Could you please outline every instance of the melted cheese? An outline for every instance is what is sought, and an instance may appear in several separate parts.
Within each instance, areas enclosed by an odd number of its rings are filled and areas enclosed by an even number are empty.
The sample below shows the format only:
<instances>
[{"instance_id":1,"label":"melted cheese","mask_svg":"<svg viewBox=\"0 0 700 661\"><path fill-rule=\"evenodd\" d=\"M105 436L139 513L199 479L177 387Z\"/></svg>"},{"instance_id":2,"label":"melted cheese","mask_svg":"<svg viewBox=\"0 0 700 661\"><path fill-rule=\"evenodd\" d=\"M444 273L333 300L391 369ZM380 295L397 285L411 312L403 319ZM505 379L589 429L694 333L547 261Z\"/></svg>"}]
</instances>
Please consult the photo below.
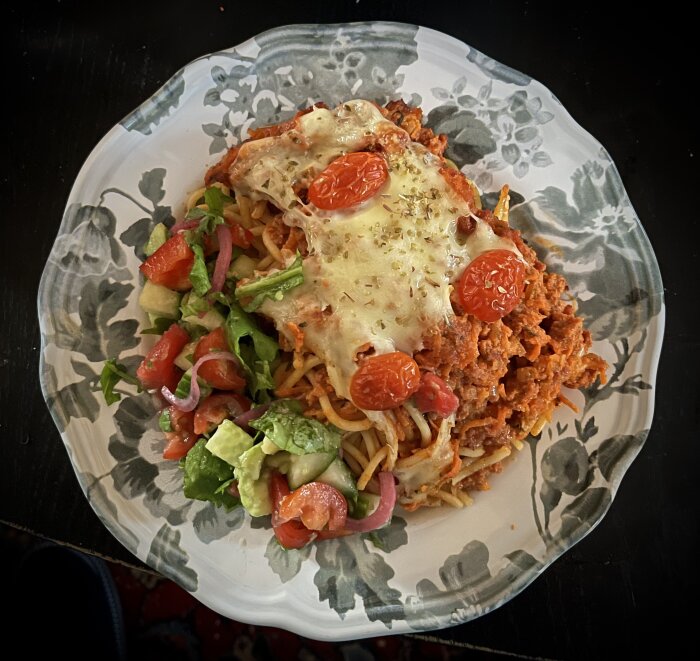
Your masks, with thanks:
<instances>
[{"instance_id":1,"label":"melted cheese","mask_svg":"<svg viewBox=\"0 0 700 661\"><path fill-rule=\"evenodd\" d=\"M310 251L303 264L304 284L287 292L281 301L266 300L260 311L274 320L279 331L287 334L286 323L292 322L304 328L306 346L324 360L332 384L339 395L349 399L349 383L356 369L356 354L371 345L377 354L399 350L411 355L422 348L422 339L428 330L454 316L450 302L451 287L471 260L484 251L501 247L518 253L512 241L495 236L489 225L479 220L473 233L465 241L458 233L455 219L470 212L466 202L449 185L439 172L442 162L421 145L406 140L406 146L388 153L389 177L384 187L371 199L346 211L324 211L302 203L293 190L294 183L308 183L338 155L363 149L382 131L402 132L367 101L351 101L332 111L318 108L299 119L298 128L280 136L246 143L231 171L232 184L258 199L268 199L285 212L284 222L304 229Z\"/></svg>"}]
</instances>

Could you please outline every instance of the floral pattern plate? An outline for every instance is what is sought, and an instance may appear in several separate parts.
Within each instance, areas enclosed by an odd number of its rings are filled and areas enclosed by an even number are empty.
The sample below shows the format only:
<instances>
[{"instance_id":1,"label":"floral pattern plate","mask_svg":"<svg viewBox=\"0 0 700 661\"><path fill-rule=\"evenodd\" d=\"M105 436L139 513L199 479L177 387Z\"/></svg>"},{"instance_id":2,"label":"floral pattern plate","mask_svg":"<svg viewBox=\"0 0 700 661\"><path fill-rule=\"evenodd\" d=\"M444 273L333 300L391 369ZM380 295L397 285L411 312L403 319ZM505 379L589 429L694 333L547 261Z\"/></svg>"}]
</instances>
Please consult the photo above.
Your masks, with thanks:
<instances>
[{"instance_id":1,"label":"floral pattern plate","mask_svg":"<svg viewBox=\"0 0 700 661\"><path fill-rule=\"evenodd\" d=\"M572 119L551 92L540 84L444 34L420 27L390 23L299 25L270 30L236 47L194 60L101 140L79 173L40 284L38 306L42 336L41 381L45 397L87 498L106 526L130 551L222 614L241 621L280 626L312 638L336 640L445 627L473 619L507 602L602 519L626 470L646 439L652 416L655 373L662 339L664 314L661 279L654 255L608 153ZM275 542L267 519L250 520L241 509L228 513L183 497L178 463L161 460L162 440L149 396L126 394L119 403L107 407L98 389L102 361L116 356L133 371L154 339L138 333L146 321L137 304L141 248L154 224L182 214L184 198L227 147L245 137L250 126L274 123L319 99L333 105L353 97L385 102L399 97L422 106L431 127L450 136L449 155L493 202L503 182L513 187L511 222L522 230L552 270L565 273L600 352L611 364L608 384L570 395L581 411L576 415L562 408L538 441L531 441L469 509L398 513L389 527L374 534L330 540L299 551L283 551Z\"/></svg>"}]
</instances>

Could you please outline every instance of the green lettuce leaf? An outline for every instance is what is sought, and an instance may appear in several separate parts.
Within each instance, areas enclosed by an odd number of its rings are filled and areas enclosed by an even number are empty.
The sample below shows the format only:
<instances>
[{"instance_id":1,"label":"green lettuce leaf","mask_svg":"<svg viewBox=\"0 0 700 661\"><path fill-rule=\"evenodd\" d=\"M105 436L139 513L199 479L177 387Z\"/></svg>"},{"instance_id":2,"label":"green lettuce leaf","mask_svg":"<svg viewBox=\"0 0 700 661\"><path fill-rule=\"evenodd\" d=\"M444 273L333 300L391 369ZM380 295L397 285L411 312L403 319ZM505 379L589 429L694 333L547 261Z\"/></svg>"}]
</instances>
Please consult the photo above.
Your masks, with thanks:
<instances>
[{"instance_id":1,"label":"green lettuce leaf","mask_svg":"<svg viewBox=\"0 0 700 661\"><path fill-rule=\"evenodd\" d=\"M228 491L224 490L224 485L230 482L234 476L232 467L226 462L216 457L206 449L206 439L200 439L190 450L181 464L184 471L184 493L186 497L199 500L210 501L229 510L239 504L239 500L233 497Z\"/></svg>"},{"instance_id":2,"label":"green lettuce leaf","mask_svg":"<svg viewBox=\"0 0 700 661\"><path fill-rule=\"evenodd\" d=\"M237 287L234 294L238 300L251 298L253 299L243 306L245 311L252 312L256 310L267 297L274 300L281 300L285 292L304 283L303 268L301 255L297 253L295 260L290 266L280 271L274 272L256 280Z\"/></svg>"},{"instance_id":3,"label":"green lettuce leaf","mask_svg":"<svg viewBox=\"0 0 700 661\"><path fill-rule=\"evenodd\" d=\"M296 400L284 399L273 402L263 416L250 422L249 426L263 432L267 438L273 442L281 449L297 455L315 453L337 451L341 442L341 432L332 425L326 425L314 419L303 417L302 412L302 405Z\"/></svg>"},{"instance_id":4,"label":"green lettuce leaf","mask_svg":"<svg viewBox=\"0 0 700 661\"><path fill-rule=\"evenodd\" d=\"M271 372L270 364L277 356L279 349L278 343L260 330L255 320L242 309L238 303L232 300L229 304L230 309L224 327L228 343L232 351L240 360L246 372L249 387L252 395L256 401L265 402L269 400L266 391L274 387Z\"/></svg>"}]
</instances>

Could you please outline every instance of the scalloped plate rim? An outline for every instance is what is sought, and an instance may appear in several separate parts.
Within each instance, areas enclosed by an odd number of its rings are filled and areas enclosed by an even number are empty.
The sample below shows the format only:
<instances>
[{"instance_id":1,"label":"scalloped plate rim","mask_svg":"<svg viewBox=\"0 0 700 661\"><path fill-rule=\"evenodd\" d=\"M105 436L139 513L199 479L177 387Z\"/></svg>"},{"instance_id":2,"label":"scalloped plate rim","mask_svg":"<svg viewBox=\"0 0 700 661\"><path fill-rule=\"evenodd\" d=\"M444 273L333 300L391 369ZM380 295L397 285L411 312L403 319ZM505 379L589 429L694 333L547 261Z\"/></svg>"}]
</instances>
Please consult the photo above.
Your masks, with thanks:
<instances>
[{"instance_id":1,"label":"scalloped plate rim","mask_svg":"<svg viewBox=\"0 0 700 661\"><path fill-rule=\"evenodd\" d=\"M73 183L56 236L62 235L67 221L67 211L84 185L92 164L112 141L125 134L124 124L163 92L172 81L199 62L249 46L256 46L256 40L263 35L273 36L286 30L303 28L331 30L347 27L394 26L402 28L414 28L423 35L435 40L431 47L442 48L441 41L469 50L496 64L502 64L457 38L434 29L414 24L391 21L363 21L346 23L300 23L274 27L259 33L234 46L196 57L178 70L143 102L114 125L95 146L83 163ZM516 581L485 605L480 605L479 612L455 622L443 622L435 631L470 621L494 610L518 595L560 557L593 530L602 521L612 504L623 477L644 446L653 420L655 392L653 387L650 392L643 394L644 406L639 405L636 419L641 419L646 434L640 444L624 456L624 461L616 464L620 469L610 484L610 500L596 511L592 525L586 527L582 524L567 538L566 542L544 556L542 565L521 573ZM317 640L338 641L410 632L421 633L405 626L405 620L393 620L391 629L366 631L376 623L368 621L349 624L339 618L334 626L316 627L294 617L294 613L284 608L250 617L244 605L239 607L229 602L223 604L218 596L197 592L197 599L217 612L228 610L236 620L247 623L283 627L288 630ZM655 385L663 340L665 325L665 307L662 289L660 295L660 312L653 319L656 325L656 334L646 348L649 382ZM44 400L48 399L50 389L45 377L46 371L45 311L41 308L41 295L47 287L48 257L38 286L37 307L40 329L40 342L39 379ZM87 493L87 488L73 459L70 441L54 408L49 406L49 411L61 437L82 490L93 510L99 517L111 519L110 515L100 510ZM565 119L574 131L609 155L601 143L588 131L577 122L568 110L544 84L528 76L530 82L551 95L557 103L561 119ZM638 227L653 259L653 263L647 263L647 270L661 278L660 269L646 231L628 197ZM433 598L441 601L459 594L460 589L442 591ZM119 532L103 522L113 535L129 550ZM622 182L614 162L610 157L610 163ZM323 602L319 602L325 612L331 609ZM280 584L281 591L288 590L288 584ZM145 562L144 554L139 553L136 557ZM501 65L517 73L521 72L506 65Z\"/></svg>"}]
</instances>

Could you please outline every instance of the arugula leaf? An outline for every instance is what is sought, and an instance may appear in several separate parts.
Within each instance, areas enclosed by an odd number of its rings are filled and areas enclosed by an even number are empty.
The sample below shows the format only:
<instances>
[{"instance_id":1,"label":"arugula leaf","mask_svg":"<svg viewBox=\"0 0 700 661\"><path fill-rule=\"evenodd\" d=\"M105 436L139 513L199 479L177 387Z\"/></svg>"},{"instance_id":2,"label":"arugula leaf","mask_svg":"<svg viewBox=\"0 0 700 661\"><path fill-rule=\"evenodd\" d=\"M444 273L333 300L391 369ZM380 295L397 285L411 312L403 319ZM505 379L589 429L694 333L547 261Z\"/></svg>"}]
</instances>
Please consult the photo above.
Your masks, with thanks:
<instances>
[{"instance_id":1,"label":"arugula leaf","mask_svg":"<svg viewBox=\"0 0 700 661\"><path fill-rule=\"evenodd\" d=\"M233 352L240 360L246 372L249 388L254 399L259 403L265 403L270 400L266 391L274 387L270 364L277 357L279 346L275 340L262 332L253 318L249 315L234 301L229 301L230 310L224 325L225 332L229 346Z\"/></svg>"},{"instance_id":2,"label":"arugula leaf","mask_svg":"<svg viewBox=\"0 0 700 661\"><path fill-rule=\"evenodd\" d=\"M158 317L152 321L153 325L151 328L145 329L139 334L149 334L162 335L172 324L176 323L175 320Z\"/></svg>"},{"instance_id":3,"label":"arugula leaf","mask_svg":"<svg viewBox=\"0 0 700 661\"><path fill-rule=\"evenodd\" d=\"M202 246L197 243L191 242L190 246L195 256L194 263L189 276L191 282L194 290L200 297L205 295L211 288L211 283L204 258Z\"/></svg>"},{"instance_id":4,"label":"arugula leaf","mask_svg":"<svg viewBox=\"0 0 700 661\"><path fill-rule=\"evenodd\" d=\"M192 208L187 214L186 219L191 220L201 219L199 226L193 232L196 242L200 241L203 234L212 234L215 230L216 226L224 223L223 212L224 203L234 201L230 197L223 193L219 187L211 187L206 190L204 196L204 201L208 208L207 210L197 207Z\"/></svg>"},{"instance_id":5,"label":"arugula leaf","mask_svg":"<svg viewBox=\"0 0 700 661\"><path fill-rule=\"evenodd\" d=\"M116 362L116 358L105 361L100 378L100 383L103 395L107 404L110 405L122 399L119 393L114 392L114 387L122 380L130 384L138 386L138 393L142 391L141 385L137 378L128 374L124 366Z\"/></svg>"},{"instance_id":6,"label":"arugula leaf","mask_svg":"<svg viewBox=\"0 0 700 661\"><path fill-rule=\"evenodd\" d=\"M243 310L238 303L233 300L230 304L230 311L225 323L225 330L229 344L238 357L242 359L240 348L240 340L245 337L250 337L253 343L255 353L260 360L271 362L277 357L279 346L276 341L262 332L254 319Z\"/></svg>"},{"instance_id":7,"label":"arugula leaf","mask_svg":"<svg viewBox=\"0 0 700 661\"><path fill-rule=\"evenodd\" d=\"M208 212L222 217L224 203L232 203L233 199L227 195L217 186L213 186L205 189L204 198L205 202L208 207Z\"/></svg>"},{"instance_id":8,"label":"arugula leaf","mask_svg":"<svg viewBox=\"0 0 700 661\"><path fill-rule=\"evenodd\" d=\"M240 346L241 361L248 376L248 383L252 398L259 404L266 403L271 400L267 390L274 389L274 383L271 372L270 362L262 360L258 360L255 352L252 346L245 344Z\"/></svg>"},{"instance_id":9,"label":"arugula leaf","mask_svg":"<svg viewBox=\"0 0 700 661\"><path fill-rule=\"evenodd\" d=\"M238 300L245 298L253 297L251 301L242 307L248 312L253 312L261 305L266 298L270 298L274 300L281 300L285 291L301 285L304 281L302 260L301 255L297 252L296 258L290 266L282 270L267 275L254 281L238 286L235 291L235 295Z\"/></svg>"},{"instance_id":10,"label":"arugula leaf","mask_svg":"<svg viewBox=\"0 0 700 661\"><path fill-rule=\"evenodd\" d=\"M341 439L341 432L331 425L326 425L315 419L307 418L302 415L302 406L297 400L289 399L275 400L269 408L259 419L249 422L249 426L263 432L267 438L277 445L281 449L296 455L336 451L340 447Z\"/></svg>"}]
</instances>

